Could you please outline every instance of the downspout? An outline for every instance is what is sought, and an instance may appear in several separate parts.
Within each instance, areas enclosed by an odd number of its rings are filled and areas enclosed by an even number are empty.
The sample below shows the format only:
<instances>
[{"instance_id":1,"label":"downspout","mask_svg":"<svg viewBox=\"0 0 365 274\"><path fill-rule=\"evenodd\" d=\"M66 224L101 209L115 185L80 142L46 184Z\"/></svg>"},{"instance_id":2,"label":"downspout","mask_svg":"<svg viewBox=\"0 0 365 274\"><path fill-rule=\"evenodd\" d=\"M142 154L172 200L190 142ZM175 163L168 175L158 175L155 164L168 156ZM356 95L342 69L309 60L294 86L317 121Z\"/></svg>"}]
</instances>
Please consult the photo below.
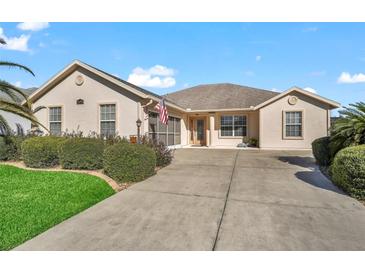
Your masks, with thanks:
<instances>
[{"instance_id":1,"label":"downspout","mask_svg":"<svg viewBox=\"0 0 365 274\"><path fill-rule=\"evenodd\" d=\"M331 118L331 111L329 108L327 111L327 136L330 136Z\"/></svg>"}]
</instances>

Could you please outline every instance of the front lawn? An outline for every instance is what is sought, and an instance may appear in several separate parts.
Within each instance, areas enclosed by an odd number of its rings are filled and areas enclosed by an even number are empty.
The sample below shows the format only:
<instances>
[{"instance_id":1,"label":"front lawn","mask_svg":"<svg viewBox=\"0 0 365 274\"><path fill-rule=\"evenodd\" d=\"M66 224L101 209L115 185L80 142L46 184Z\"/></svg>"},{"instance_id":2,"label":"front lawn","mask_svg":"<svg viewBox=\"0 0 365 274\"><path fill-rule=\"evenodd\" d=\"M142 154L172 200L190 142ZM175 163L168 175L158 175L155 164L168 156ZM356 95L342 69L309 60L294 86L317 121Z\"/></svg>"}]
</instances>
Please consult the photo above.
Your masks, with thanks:
<instances>
[{"instance_id":1,"label":"front lawn","mask_svg":"<svg viewBox=\"0 0 365 274\"><path fill-rule=\"evenodd\" d=\"M113 189L104 181L100 178L85 174L65 172L32 171L20 169L12 166L0 165L0 250L7 250L11 249L68 218L84 210L115 193Z\"/></svg>"}]
</instances>

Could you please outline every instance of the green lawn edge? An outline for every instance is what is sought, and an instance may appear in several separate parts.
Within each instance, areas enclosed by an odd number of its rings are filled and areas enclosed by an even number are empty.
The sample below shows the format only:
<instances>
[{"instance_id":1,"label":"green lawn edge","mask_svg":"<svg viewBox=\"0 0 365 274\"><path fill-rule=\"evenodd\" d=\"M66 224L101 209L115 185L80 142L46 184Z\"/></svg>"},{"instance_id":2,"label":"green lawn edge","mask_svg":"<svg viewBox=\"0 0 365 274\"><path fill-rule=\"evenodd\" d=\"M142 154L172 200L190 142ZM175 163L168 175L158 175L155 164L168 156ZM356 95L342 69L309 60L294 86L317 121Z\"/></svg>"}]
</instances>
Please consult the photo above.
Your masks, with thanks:
<instances>
[{"instance_id":1,"label":"green lawn edge","mask_svg":"<svg viewBox=\"0 0 365 274\"><path fill-rule=\"evenodd\" d=\"M97 203L115 194L115 191L102 179L93 175L62 171L49 171L27 170L7 165L0 165L0 250L9 250L28 240Z\"/></svg>"}]
</instances>

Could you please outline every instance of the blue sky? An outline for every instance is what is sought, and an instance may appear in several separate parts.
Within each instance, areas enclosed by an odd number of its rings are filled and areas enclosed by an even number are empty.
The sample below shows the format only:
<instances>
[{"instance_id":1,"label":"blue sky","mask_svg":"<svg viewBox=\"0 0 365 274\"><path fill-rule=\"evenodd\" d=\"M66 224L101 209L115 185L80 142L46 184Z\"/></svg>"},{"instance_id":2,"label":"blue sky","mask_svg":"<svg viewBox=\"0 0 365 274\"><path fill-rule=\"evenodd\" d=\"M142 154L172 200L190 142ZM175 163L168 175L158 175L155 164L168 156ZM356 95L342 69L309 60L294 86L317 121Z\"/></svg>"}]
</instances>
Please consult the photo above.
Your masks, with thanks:
<instances>
[{"instance_id":1,"label":"blue sky","mask_svg":"<svg viewBox=\"0 0 365 274\"><path fill-rule=\"evenodd\" d=\"M29 66L36 74L35 78L19 71L2 69L0 78L24 87L39 86L73 60L78 59L125 79L131 81L159 94L163 94L200 84L226 82L279 91L285 90L294 85L304 88L314 89L318 94L340 102L344 105L365 99L365 24L361 23L64 23L34 24L0 23L0 37L4 37L8 42L8 48L0 48L0 59L14 61Z\"/></svg>"}]
</instances>

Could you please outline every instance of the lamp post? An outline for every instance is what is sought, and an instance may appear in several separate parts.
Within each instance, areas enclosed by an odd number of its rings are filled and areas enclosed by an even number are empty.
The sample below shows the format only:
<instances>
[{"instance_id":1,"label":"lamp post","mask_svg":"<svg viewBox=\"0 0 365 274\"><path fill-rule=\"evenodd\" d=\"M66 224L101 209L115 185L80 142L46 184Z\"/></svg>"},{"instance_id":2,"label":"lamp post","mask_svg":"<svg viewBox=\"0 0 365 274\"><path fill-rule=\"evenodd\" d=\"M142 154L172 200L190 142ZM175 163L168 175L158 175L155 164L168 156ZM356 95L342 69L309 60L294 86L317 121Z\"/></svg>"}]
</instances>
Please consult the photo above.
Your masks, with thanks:
<instances>
[{"instance_id":1,"label":"lamp post","mask_svg":"<svg viewBox=\"0 0 365 274\"><path fill-rule=\"evenodd\" d=\"M136 122L137 128L137 143L140 144L140 129L142 122L139 118L138 118Z\"/></svg>"}]
</instances>

